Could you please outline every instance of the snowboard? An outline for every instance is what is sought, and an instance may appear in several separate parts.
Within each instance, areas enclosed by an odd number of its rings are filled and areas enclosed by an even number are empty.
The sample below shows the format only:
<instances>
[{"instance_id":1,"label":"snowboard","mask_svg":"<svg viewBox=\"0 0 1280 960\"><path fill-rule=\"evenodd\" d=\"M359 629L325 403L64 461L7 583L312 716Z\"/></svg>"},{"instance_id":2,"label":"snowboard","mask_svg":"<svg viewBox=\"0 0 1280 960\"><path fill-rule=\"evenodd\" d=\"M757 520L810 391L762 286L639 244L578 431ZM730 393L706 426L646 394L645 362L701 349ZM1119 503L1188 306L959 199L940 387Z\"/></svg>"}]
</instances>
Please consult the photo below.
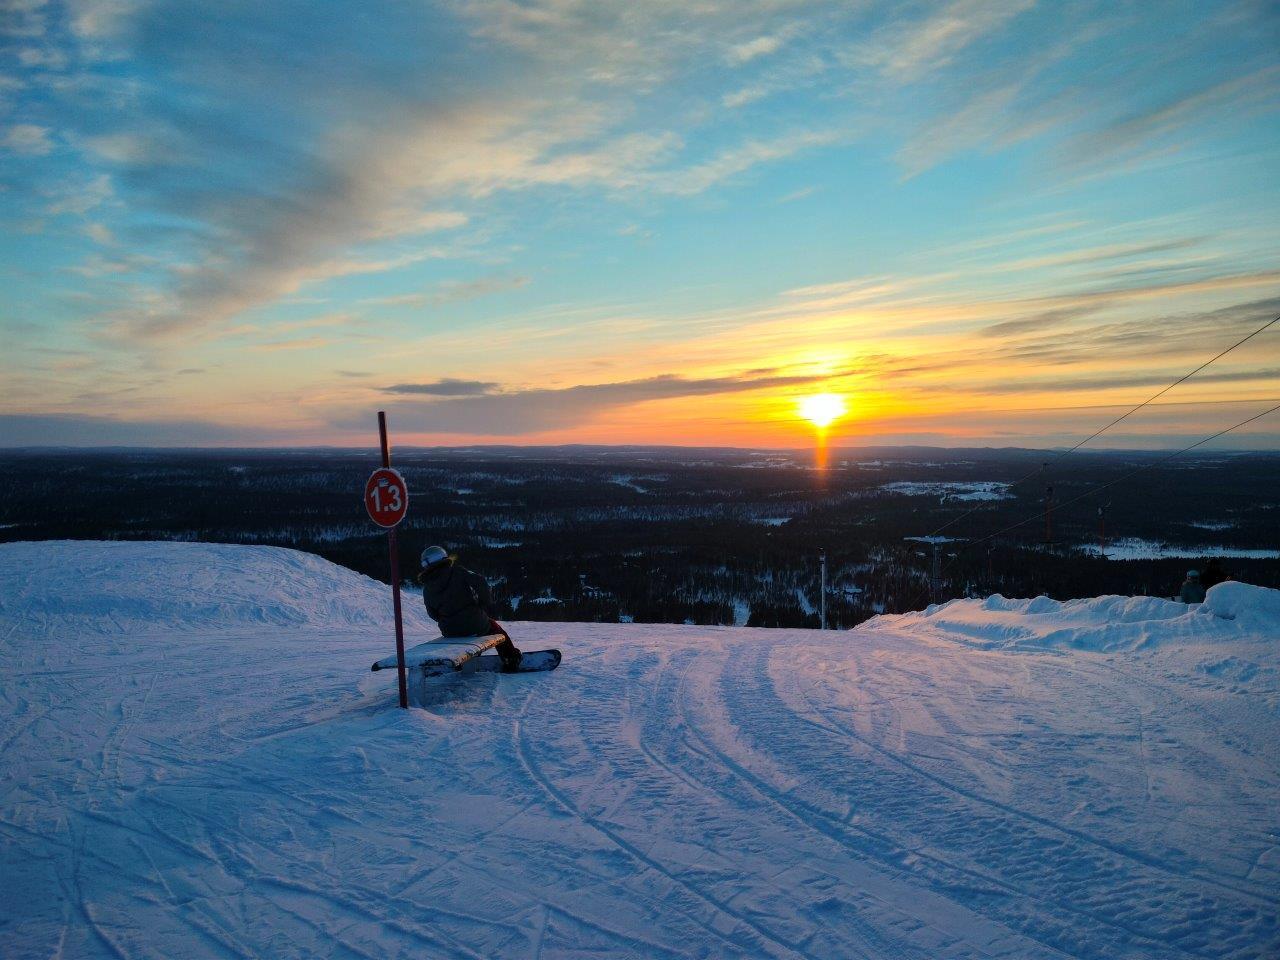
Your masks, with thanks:
<instances>
[{"instance_id":1,"label":"snowboard","mask_svg":"<svg viewBox=\"0 0 1280 960\"><path fill-rule=\"evenodd\" d=\"M495 646L505 638L502 634L491 634L486 636L451 638L442 637L413 646L406 650L404 659L406 668L422 667L430 672L446 672L460 669L465 663ZM372 664L373 671L397 668L397 657L393 654Z\"/></svg>"},{"instance_id":2,"label":"snowboard","mask_svg":"<svg viewBox=\"0 0 1280 960\"><path fill-rule=\"evenodd\" d=\"M481 655L495 646L504 638L500 633L481 637L459 638L440 638L413 646L404 652L406 669L419 672L423 676L439 676L457 672L501 672L501 660L496 654ZM525 651L518 672L541 672L555 669L560 663L561 655L559 650ZM372 671L396 669L397 656L391 655L372 664Z\"/></svg>"},{"instance_id":3,"label":"snowboard","mask_svg":"<svg viewBox=\"0 0 1280 960\"><path fill-rule=\"evenodd\" d=\"M523 651L520 666L516 673L541 672L557 669L562 659L561 651L555 649ZM470 659L461 669L461 672L501 672L501 657L491 654L487 654Z\"/></svg>"}]
</instances>

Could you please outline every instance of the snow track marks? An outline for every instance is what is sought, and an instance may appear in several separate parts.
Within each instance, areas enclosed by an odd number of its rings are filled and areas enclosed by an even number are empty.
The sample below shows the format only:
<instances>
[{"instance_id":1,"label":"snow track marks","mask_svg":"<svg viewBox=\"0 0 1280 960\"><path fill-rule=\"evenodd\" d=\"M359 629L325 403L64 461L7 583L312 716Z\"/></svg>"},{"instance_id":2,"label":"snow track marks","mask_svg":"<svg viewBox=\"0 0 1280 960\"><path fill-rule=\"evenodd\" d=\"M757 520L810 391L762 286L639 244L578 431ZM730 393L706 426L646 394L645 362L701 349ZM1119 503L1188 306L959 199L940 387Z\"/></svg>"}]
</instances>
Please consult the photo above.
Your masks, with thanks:
<instances>
[{"instance_id":1,"label":"snow track marks","mask_svg":"<svg viewBox=\"0 0 1280 960\"><path fill-rule=\"evenodd\" d=\"M389 644L369 596L343 602L362 619L344 626L329 619L342 603L307 609L305 589L290 592L287 616L246 596L230 605L192 596L183 608L222 617L211 625L145 627L132 610L112 608L96 631L91 597L64 619L45 585L58 580L29 559L9 570L1 550L3 667L0 671L0 954L7 958L340 956L732 958L950 960L1253 960L1280 955L1280 759L1274 646L1242 636L1228 652L1194 645L1111 652L983 649L886 618L853 633L617 625L512 624L521 646L563 648L566 662L554 674L441 678L429 710L396 711L393 680L366 671ZM221 563L212 584L226 590L237 563L274 563L275 554L200 549L199 558ZM254 585L312 569L294 562L251 571ZM97 576L138 576L117 544Z\"/></svg>"}]
</instances>

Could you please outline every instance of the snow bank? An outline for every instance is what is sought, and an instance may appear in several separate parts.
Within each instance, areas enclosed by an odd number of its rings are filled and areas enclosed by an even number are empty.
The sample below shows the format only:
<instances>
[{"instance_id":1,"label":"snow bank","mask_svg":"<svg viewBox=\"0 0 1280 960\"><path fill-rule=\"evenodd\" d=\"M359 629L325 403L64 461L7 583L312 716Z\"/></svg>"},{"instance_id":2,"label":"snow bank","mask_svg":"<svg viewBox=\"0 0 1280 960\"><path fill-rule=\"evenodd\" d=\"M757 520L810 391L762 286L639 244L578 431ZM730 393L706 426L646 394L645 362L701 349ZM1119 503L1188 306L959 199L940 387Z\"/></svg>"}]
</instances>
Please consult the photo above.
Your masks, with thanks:
<instances>
[{"instance_id":1,"label":"snow bank","mask_svg":"<svg viewBox=\"0 0 1280 960\"><path fill-rule=\"evenodd\" d=\"M1009 599L997 594L985 599L962 599L928 607L922 613L876 618L873 623L898 629L921 630L940 637L986 648L1064 648L1099 651L1141 648L1176 643L1211 643L1236 641L1262 632L1280 638L1280 591L1231 581L1212 588L1204 605L1189 605L1163 598L1110 596L1059 602L1043 596L1032 599Z\"/></svg>"},{"instance_id":2,"label":"snow bank","mask_svg":"<svg viewBox=\"0 0 1280 960\"><path fill-rule=\"evenodd\" d=\"M1212 586L1207 592L1206 599L1201 609L1225 620L1233 621L1241 628L1263 632L1280 642L1280 590L1273 590L1233 581L1229 581Z\"/></svg>"},{"instance_id":3,"label":"snow bank","mask_svg":"<svg viewBox=\"0 0 1280 960\"><path fill-rule=\"evenodd\" d=\"M92 625L95 632L118 632L180 626L185 630L225 629L254 624L330 627L384 624L390 622L389 586L309 554L270 546L231 546L208 543L55 541L0 544L0 614L41 622L55 617L63 624L74 621ZM418 615L409 603L409 616Z\"/></svg>"}]
</instances>

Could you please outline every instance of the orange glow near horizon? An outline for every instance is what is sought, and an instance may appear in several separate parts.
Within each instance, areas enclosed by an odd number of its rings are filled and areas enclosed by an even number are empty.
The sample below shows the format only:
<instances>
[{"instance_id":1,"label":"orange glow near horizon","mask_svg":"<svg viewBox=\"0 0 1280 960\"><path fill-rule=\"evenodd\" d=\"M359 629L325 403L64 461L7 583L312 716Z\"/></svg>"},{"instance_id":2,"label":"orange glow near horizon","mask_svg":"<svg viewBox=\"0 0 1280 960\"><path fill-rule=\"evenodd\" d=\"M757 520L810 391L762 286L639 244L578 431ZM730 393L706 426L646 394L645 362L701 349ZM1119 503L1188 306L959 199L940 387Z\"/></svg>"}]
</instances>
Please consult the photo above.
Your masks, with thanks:
<instances>
[{"instance_id":1,"label":"orange glow near horizon","mask_svg":"<svg viewBox=\"0 0 1280 960\"><path fill-rule=\"evenodd\" d=\"M847 406L843 396L832 393L822 393L804 397L797 403L800 415L814 425L816 434L815 455L815 467L821 473L825 473L829 465L828 428L847 413Z\"/></svg>"}]
</instances>

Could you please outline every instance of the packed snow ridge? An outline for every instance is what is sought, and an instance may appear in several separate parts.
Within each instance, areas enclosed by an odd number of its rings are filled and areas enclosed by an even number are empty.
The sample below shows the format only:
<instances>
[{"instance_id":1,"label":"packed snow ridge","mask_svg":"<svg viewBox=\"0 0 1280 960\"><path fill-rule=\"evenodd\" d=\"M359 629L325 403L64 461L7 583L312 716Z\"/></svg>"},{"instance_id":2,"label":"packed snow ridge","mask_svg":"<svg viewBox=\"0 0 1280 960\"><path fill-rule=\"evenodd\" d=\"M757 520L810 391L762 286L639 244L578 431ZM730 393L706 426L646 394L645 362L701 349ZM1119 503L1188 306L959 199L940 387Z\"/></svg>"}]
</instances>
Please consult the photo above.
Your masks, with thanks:
<instances>
[{"instance_id":1,"label":"packed snow ridge","mask_svg":"<svg viewBox=\"0 0 1280 960\"><path fill-rule=\"evenodd\" d=\"M441 678L427 709L396 710L393 677L367 668L391 650L389 588L313 557L283 549L202 544L57 542L0 545L0 957L486 957L1259 958L1280 956L1280 591L1222 583L1197 607L1152 598L961 600L839 632L674 626L512 623L519 646L562 648L566 661L555 673ZM409 642L433 635L413 595L405 602Z\"/></svg>"}]
</instances>

